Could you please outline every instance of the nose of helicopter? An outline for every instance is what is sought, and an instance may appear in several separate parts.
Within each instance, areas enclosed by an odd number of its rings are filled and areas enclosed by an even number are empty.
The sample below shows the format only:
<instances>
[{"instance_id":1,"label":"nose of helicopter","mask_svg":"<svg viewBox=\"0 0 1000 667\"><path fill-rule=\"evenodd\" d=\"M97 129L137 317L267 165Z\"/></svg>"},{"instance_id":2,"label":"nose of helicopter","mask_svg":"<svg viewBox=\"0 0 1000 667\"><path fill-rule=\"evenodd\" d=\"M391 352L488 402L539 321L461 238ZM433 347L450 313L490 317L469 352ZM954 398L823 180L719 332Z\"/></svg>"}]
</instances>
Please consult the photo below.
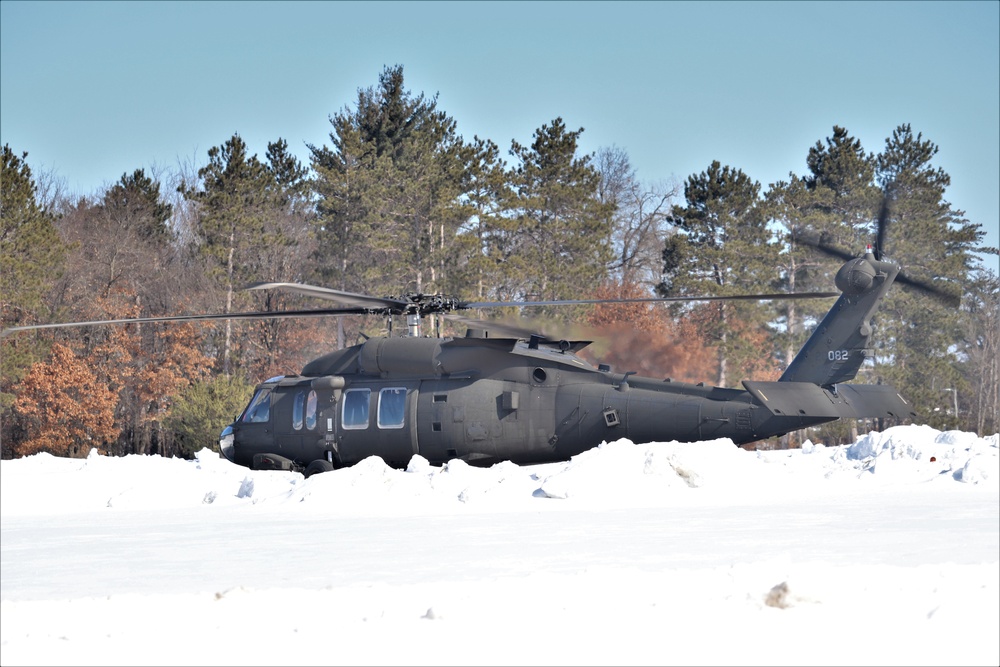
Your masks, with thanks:
<instances>
[{"instance_id":1,"label":"nose of helicopter","mask_svg":"<svg viewBox=\"0 0 1000 667\"><path fill-rule=\"evenodd\" d=\"M234 437L232 423L224 428L220 435L219 444L219 448L224 457L230 461L235 462L234 458L235 454L234 449Z\"/></svg>"}]
</instances>

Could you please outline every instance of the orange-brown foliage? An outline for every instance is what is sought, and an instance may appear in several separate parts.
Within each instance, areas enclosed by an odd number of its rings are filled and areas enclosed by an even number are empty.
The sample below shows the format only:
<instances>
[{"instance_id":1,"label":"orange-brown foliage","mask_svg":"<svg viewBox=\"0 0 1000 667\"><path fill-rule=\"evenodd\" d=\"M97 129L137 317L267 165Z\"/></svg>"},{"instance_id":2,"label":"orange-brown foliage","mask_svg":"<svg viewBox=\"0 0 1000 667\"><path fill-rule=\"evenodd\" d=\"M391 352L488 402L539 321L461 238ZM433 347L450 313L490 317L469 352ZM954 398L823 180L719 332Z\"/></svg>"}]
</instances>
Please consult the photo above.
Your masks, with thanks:
<instances>
[{"instance_id":1,"label":"orange-brown foliage","mask_svg":"<svg viewBox=\"0 0 1000 667\"><path fill-rule=\"evenodd\" d=\"M145 407L141 418L143 422L162 420L168 413L173 397L194 382L207 378L212 368L212 360L200 350L200 334L192 323L168 325L155 333L159 343L156 348L142 358L143 363L137 370L135 377L136 400Z\"/></svg>"},{"instance_id":2,"label":"orange-brown foliage","mask_svg":"<svg viewBox=\"0 0 1000 667\"><path fill-rule=\"evenodd\" d=\"M54 343L48 361L34 364L20 385L13 407L23 421L27 434L27 438L17 445L18 454L26 455L42 451L61 456L85 456L92 447L102 447L117 436L114 413L117 397L106 385L98 380L88 365L81 360L66 346Z\"/></svg>"},{"instance_id":3,"label":"orange-brown foliage","mask_svg":"<svg viewBox=\"0 0 1000 667\"><path fill-rule=\"evenodd\" d=\"M201 326L189 323L152 324L144 323L95 328L82 337L73 337L76 358L113 397L113 415L117 430L111 438L102 432L102 438L109 443L108 454L145 453L149 451L155 425L167 416L174 397L193 382L206 377L211 372L212 362L201 350ZM121 319L137 317L143 314L134 294L127 290L113 290L109 295L96 297L89 303L84 317L92 319ZM52 451L48 444L45 451Z\"/></svg>"},{"instance_id":4,"label":"orange-brown foliage","mask_svg":"<svg viewBox=\"0 0 1000 667\"><path fill-rule=\"evenodd\" d=\"M741 354L736 355L733 371L733 380L750 379L760 381L777 381L781 374L781 369L777 359L767 352L772 349L771 334L767 329L739 324L733 328L731 335L738 336L741 343L739 347Z\"/></svg>"},{"instance_id":5,"label":"orange-brown foliage","mask_svg":"<svg viewBox=\"0 0 1000 667\"><path fill-rule=\"evenodd\" d=\"M764 326L739 315L739 311L730 305L726 306L727 316L723 325L723 306L719 303L704 303L691 309L683 322L707 347L706 353L713 356L717 368L719 359L718 336L721 327L727 337L728 360L727 386L738 386L742 379L768 381L777 380L781 373L779 364L772 353L771 332Z\"/></svg>"},{"instance_id":6,"label":"orange-brown foliage","mask_svg":"<svg viewBox=\"0 0 1000 667\"><path fill-rule=\"evenodd\" d=\"M118 392L135 374L133 359L139 353L141 341L136 333L136 326L111 326L102 331L103 336L89 353L89 360L93 368L98 369L112 391ZM140 316L140 308L129 294L119 294L109 297L96 297L93 302L99 317L113 319L133 318Z\"/></svg>"},{"instance_id":7,"label":"orange-brown foliage","mask_svg":"<svg viewBox=\"0 0 1000 667\"><path fill-rule=\"evenodd\" d=\"M710 381L718 375L716 352L704 343L696 327L687 321L673 321L663 304L637 303L599 304L587 322L595 329L594 337L599 341L594 350L586 349L580 355L595 363L599 362L608 364L617 372L635 371L639 375L651 377L669 377L681 381ZM606 285L599 290L594 298L646 298L650 296L640 285Z\"/></svg>"}]
</instances>

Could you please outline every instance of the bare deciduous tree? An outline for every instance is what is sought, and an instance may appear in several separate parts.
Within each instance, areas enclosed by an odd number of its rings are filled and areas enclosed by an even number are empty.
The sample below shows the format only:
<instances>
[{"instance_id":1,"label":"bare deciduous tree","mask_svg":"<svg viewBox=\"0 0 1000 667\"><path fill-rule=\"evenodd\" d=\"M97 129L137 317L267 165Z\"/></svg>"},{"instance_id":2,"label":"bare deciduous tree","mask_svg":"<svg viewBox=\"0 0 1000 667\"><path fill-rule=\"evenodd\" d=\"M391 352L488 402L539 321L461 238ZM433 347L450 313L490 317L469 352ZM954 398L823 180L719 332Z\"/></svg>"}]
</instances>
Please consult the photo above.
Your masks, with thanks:
<instances>
[{"instance_id":1,"label":"bare deciduous tree","mask_svg":"<svg viewBox=\"0 0 1000 667\"><path fill-rule=\"evenodd\" d=\"M625 283L637 283L652 289L661 281L662 253L665 240L671 229L667 219L674 201L682 191L678 182L670 182L648 185L640 183L625 150L615 146L598 150L595 157L595 164L601 176L599 195L603 202L613 204L612 236L616 256L608 270Z\"/></svg>"}]
</instances>

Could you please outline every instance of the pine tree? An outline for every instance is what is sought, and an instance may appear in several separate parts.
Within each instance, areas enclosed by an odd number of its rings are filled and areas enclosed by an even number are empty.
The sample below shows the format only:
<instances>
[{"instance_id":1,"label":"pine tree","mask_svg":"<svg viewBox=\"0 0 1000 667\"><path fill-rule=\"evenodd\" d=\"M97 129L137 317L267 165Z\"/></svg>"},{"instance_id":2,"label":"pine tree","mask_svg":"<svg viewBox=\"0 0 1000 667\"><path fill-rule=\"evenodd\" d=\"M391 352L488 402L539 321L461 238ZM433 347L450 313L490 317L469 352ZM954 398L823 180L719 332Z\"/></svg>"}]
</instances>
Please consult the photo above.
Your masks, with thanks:
<instances>
[{"instance_id":1,"label":"pine tree","mask_svg":"<svg viewBox=\"0 0 1000 667\"><path fill-rule=\"evenodd\" d=\"M248 147L238 133L222 145L209 149L209 164L199 170L200 186L182 185L184 196L198 204L197 246L223 294L223 312L233 312L262 305L272 308L284 297L276 293L249 294L238 289L249 283L267 280L288 280L302 278L305 258L311 251L309 224L295 216L295 206L301 206L304 190L304 170L288 156L285 145L280 141L269 145L270 164L265 164L249 152ZM270 330L260 323L243 327L234 333L233 322L226 320L219 361L224 373L230 373L234 357L244 368L270 364L275 342L261 344L260 335L267 337L285 325L272 321Z\"/></svg>"},{"instance_id":2,"label":"pine tree","mask_svg":"<svg viewBox=\"0 0 1000 667\"><path fill-rule=\"evenodd\" d=\"M315 188L318 196L316 225L320 253L328 260L321 270L325 282L343 290L398 296L402 291L437 292L455 283L446 274L462 260L451 241L466 221L467 210L460 202L466 180L464 157L469 155L455 129L455 122L437 107L436 97L428 99L422 94L415 96L405 89L402 66L384 69L377 88L359 90L356 108L343 110L332 117L331 147L309 146L316 175Z\"/></svg>"},{"instance_id":3,"label":"pine tree","mask_svg":"<svg viewBox=\"0 0 1000 667\"><path fill-rule=\"evenodd\" d=\"M832 137L827 137L825 147L820 141L808 152L807 163L810 173L803 179L807 188L819 196L814 204L822 213L828 214L826 220L814 219L813 224L823 226L817 230L824 234L826 242L844 248L863 248L873 240L871 225L874 216L879 209L881 201L881 193L874 182L874 156L866 154L859 140L850 136L845 128L834 126Z\"/></svg>"},{"instance_id":4,"label":"pine tree","mask_svg":"<svg viewBox=\"0 0 1000 667\"><path fill-rule=\"evenodd\" d=\"M264 235L258 247L257 272L261 280L281 280L302 281L314 275L317 257L314 223L315 214L307 168L288 152L286 140L280 139L267 145L265 168L272 178L267 185L270 195ZM308 360L310 353L318 352L314 339L327 337L321 332L332 322L313 318L271 318L242 323L247 333L246 346L241 350L243 371L251 377L267 377L295 371ZM251 307L266 311L316 307L315 300L306 300L278 291L269 291L253 294Z\"/></svg>"},{"instance_id":5,"label":"pine tree","mask_svg":"<svg viewBox=\"0 0 1000 667\"><path fill-rule=\"evenodd\" d=\"M177 435L179 453L186 458L191 458L198 451L206 447L218 451L218 434L246 405L253 393L254 384L240 375L219 376L194 383L179 393L165 425Z\"/></svg>"},{"instance_id":6,"label":"pine tree","mask_svg":"<svg viewBox=\"0 0 1000 667\"><path fill-rule=\"evenodd\" d=\"M39 315L44 315L43 297L53 281L62 271L66 248L59 238L54 225L55 217L52 212L42 209L37 202L35 194L36 188L30 167L26 164L27 152L18 157L6 143L3 148L2 171L0 175L0 260L0 293L3 321L6 326L37 320Z\"/></svg>"},{"instance_id":7,"label":"pine tree","mask_svg":"<svg viewBox=\"0 0 1000 667\"><path fill-rule=\"evenodd\" d=\"M824 195L832 193L829 189L811 189L797 176L790 174L788 182L780 181L772 185L765 196L766 212L771 221L780 228L784 249L780 257L780 287L789 292L817 290L828 291L833 288L832 278L829 274L830 258L813 251L812 247L798 243L802 235L824 227L829 216L819 210L824 207ZM830 304L818 301L792 299L775 304L785 326L779 334L780 341L778 353L783 365L787 367L810 333L809 324L818 320Z\"/></svg>"},{"instance_id":8,"label":"pine tree","mask_svg":"<svg viewBox=\"0 0 1000 667\"><path fill-rule=\"evenodd\" d=\"M524 146L513 140L510 151L516 162L510 176L515 195L508 212L513 226L509 230L512 254L518 256L519 264L503 278L518 285L516 292L542 300L585 298L592 294L605 277L611 258L611 214L614 206L599 199L600 174L593 165L591 155L578 156L578 138L584 130L568 131L562 119L558 118L535 131L532 146ZM573 317L572 308L550 314L561 320Z\"/></svg>"},{"instance_id":9,"label":"pine tree","mask_svg":"<svg viewBox=\"0 0 1000 667\"><path fill-rule=\"evenodd\" d=\"M499 147L492 141L474 137L473 142L465 147L466 153L462 161L467 165L464 184L465 200L458 203L466 209L462 215L466 222L459 230L453 242L456 246L456 254L462 260L453 271L456 284L465 286L464 296L479 301L498 296L492 289L499 281L498 276L505 260L502 242L503 216L501 202L510 200L511 196L506 176L506 164L500 157Z\"/></svg>"},{"instance_id":10,"label":"pine tree","mask_svg":"<svg viewBox=\"0 0 1000 667\"><path fill-rule=\"evenodd\" d=\"M164 201L161 196L159 182L155 181L141 169L137 169L131 175L123 174L120 180L105 192L101 201L101 206L106 216L114 222L119 229L128 229L135 236L142 240L158 242L168 242L173 240L174 235L168 224L172 213L172 205Z\"/></svg>"},{"instance_id":11,"label":"pine tree","mask_svg":"<svg viewBox=\"0 0 1000 667\"><path fill-rule=\"evenodd\" d=\"M17 154L5 143L0 174L0 324L4 327L35 323L49 319L50 306L45 297L49 290L62 273L68 248L55 229L55 214L39 205L36 195L36 185L30 167L26 164L27 153ZM18 335L2 338L0 344L0 442L11 442L13 425L8 413L15 396L10 391L35 362L44 358L48 353L47 339L36 336Z\"/></svg>"},{"instance_id":12,"label":"pine tree","mask_svg":"<svg viewBox=\"0 0 1000 667\"><path fill-rule=\"evenodd\" d=\"M674 206L670 221L681 233L668 239L664 254L664 281L658 290L663 295L725 295L752 294L772 290L778 277L778 245L773 242L759 197L760 185L741 171L714 161L706 171L688 178L684 191L686 204ZM757 331L765 330L774 310L763 305L734 302L714 302L692 307L692 316L698 319L706 343L718 349L718 385L725 386L734 379L730 371L746 377L753 376L764 379L776 373L770 351L761 354Z\"/></svg>"},{"instance_id":13,"label":"pine tree","mask_svg":"<svg viewBox=\"0 0 1000 667\"><path fill-rule=\"evenodd\" d=\"M981 242L984 235L978 224L970 223L943 198L951 177L931 163L939 148L904 124L895 129L876 161L876 176L888 200L890 214L883 256L899 264L908 277L957 295L965 292L976 260L973 251ZM948 391L969 395L970 389L959 370L966 344L961 317L952 304L902 284L890 292L877 320L881 325L877 341L880 364L876 371L912 402L925 422L938 428L958 426L962 416L953 414L954 398Z\"/></svg>"}]
</instances>

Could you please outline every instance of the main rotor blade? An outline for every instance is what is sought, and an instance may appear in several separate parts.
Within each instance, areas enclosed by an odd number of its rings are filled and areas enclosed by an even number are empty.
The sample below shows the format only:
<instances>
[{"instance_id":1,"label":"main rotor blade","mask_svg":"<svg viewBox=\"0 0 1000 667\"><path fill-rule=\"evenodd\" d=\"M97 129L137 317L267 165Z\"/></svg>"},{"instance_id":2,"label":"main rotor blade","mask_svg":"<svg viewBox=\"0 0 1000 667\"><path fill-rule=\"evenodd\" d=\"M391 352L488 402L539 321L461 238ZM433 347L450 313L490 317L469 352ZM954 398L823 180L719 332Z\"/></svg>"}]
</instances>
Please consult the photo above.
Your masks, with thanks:
<instances>
[{"instance_id":1,"label":"main rotor blade","mask_svg":"<svg viewBox=\"0 0 1000 667\"><path fill-rule=\"evenodd\" d=\"M328 309L252 312L220 314L208 314L150 317L102 320L26 325L5 328L0 334L0 339L14 332L47 329L128 324L172 322L187 322L221 320L238 320L290 318L367 314L369 310L360 308L349 309Z\"/></svg>"},{"instance_id":2,"label":"main rotor blade","mask_svg":"<svg viewBox=\"0 0 1000 667\"><path fill-rule=\"evenodd\" d=\"M386 310L396 313L403 313L409 302L388 298L383 298L347 292L328 288L297 283L279 282L260 282L246 286L244 290L254 290L275 289L286 292L333 301L361 308L376 310Z\"/></svg>"},{"instance_id":3,"label":"main rotor blade","mask_svg":"<svg viewBox=\"0 0 1000 667\"><path fill-rule=\"evenodd\" d=\"M482 308L505 307L548 306L607 304L674 302L703 301L748 300L772 300L826 298L839 296L840 292L794 292L787 293L716 296L683 296L665 297L590 299L568 300L485 302L462 302L459 307L471 309Z\"/></svg>"}]
</instances>

